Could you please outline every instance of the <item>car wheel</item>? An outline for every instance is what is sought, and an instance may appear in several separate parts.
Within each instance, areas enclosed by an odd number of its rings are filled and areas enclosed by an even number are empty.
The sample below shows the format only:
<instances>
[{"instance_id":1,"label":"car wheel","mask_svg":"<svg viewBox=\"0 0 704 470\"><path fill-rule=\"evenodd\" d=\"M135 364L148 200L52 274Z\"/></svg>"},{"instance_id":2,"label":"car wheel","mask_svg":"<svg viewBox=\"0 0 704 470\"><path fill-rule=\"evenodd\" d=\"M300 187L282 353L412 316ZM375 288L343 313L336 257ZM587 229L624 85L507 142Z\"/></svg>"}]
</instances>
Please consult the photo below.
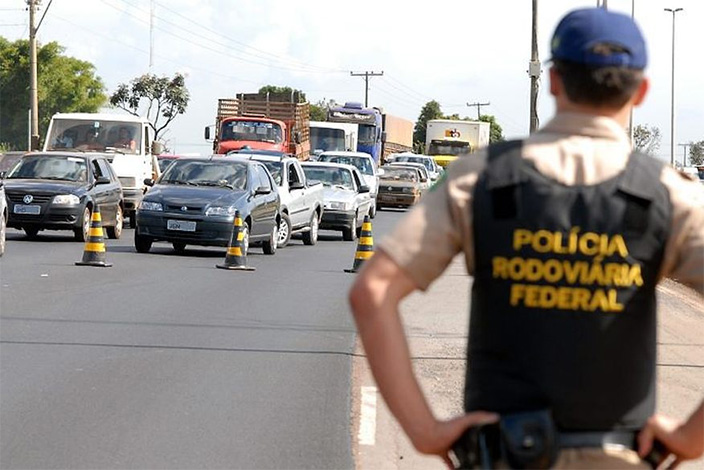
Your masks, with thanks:
<instances>
[{"instance_id":1,"label":"car wheel","mask_svg":"<svg viewBox=\"0 0 704 470\"><path fill-rule=\"evenodd\" d=\"M375 218L377 210L376 199L376 198L372 200L372 204L370 206L369 215L371 219Z\"/></svg>"},{"instance_id":2,"label":"car wheel","mask_svg":"<svg viewBox=\"0 0 704 470\"><path fill-rule=\"evenodd\" d=\"M123 214L122 206L118 206L115 218L115 225L106 229L108 237L111 239L119 239L122 233L124 221Z\"/></svg>"},{"instance_id":3,"label":"car wheel","mask_svg":"<svg viewBox=\"0 0 704 470\"><path fill-rule=\"evenodd\" d=\"M150 251L153 241L150 237L143 236L136 232L135 231L134 240L134 244L135 248L138 253L147 253Z\"/></svg>"},{"instance_id":4,"label":"car wheel","mask_svg":"<svg viewBox=\"0 0 704 470\"><path fill-rule=\"evenodd\" d=\"M5 214L0 214L0 256L4 255L6 244L6 219L4 215Z\"/></svg>"},{"instance_id":5,"label":"car wheel","mask_svg":"<svg viewBox=\"0 0 704 470\"><path fill-rule=\"evenodd\" d=\"M281 214L281 219L278 230L278 236L277 247L282 248L286 246L289 242L291 237L291 225L289 216L286 213Z\"/></svg>"},{"instance_id":6,"label":"car wheel","mask_svg":"<svg viewBox=\"0 0 704 470\"><path fill-rule=\"evenodd\" d=\"M306 246L307 245L311 246L317 244L319 223L318 218L318 213L314 212L311 217L311 220L309 226L310 230L302 234L303 242Z\"/></svg>"},{"instance_id":7,"label":"car wheel","mask_svg":"<svg viewBox=\"0 0 704 470\"><path fill-rule=\"evenodd\" d=\"M137 225L136 212L137 211L130 211L129 214L129 226L130 228L135 229Z\"/></svg>"},{"instance_id":8,"label":"car wheel","mask_svg":"<svg viewBox=\"0 0 704 470\"><path fill-rule=\"evenodd\" d=\"M81 242L85 242L89 237L91 222L91 211L89 207L85 207L81 219L79 227L74 229L74 236L75 240Z\"/></svg>"},{"instance_id":9,"label":"car wheel","mask_svg":"<svg viewBox=\"0 0 704 470\"><path fill-rule=\"evenodd\" d=\"M274 224L268 240L263 243L263 250L265 254L272 255L276 253L278 241L278 225Z\"/></svg>"},{"instance_id":10,"label":"car wheel","mask_svg":"<svg viewBox=\"0 0 704 470\"><path fill-rule=\"evenodd\" d=\"M23 227L27 237L31 239L35 239L36 238L39 231L39 228L35 227Z\"/></svg>"},{"instance_id":11,"label":"car wheel","mask_svg":"<svg viewBox=\"0 0 704 470\"><path fill-rule=\"evenodd\" d=\"M353 221L352 220L352 225L343 229L343 241L354 241L357 237L357 220L358 216L356 214Z\"/></svg>"},{"instance_id":12,"label":"car wheel","mask_svg":"<svg viewBox=\"0 0 704 470\"><path fill-rule=\"evenodd\" d=\"M172 245L175 251L179 254L183 254L185 251L185 249L187 244L183 242L173 242Z\"/></svg>"}]
</instances>

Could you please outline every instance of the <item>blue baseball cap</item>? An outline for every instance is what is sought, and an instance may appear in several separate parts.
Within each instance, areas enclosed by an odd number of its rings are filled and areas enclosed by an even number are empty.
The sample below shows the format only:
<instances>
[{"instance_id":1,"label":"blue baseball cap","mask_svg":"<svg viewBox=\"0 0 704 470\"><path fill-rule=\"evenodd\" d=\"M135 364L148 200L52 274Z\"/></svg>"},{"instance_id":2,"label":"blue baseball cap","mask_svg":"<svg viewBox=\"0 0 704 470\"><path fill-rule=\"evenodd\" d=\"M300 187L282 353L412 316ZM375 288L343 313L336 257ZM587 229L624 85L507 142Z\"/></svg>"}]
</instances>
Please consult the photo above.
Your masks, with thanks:
<instances>
[{"instance_id":1,"label":"blue baseball cap","mask_svg":"<svg viewBox=\"0 0 704 470\"><path fill-rule=\"evenodd\" d=\"M630 16L600 8L586 8L572 11L565 16L556 27L551 43L552 60L563 60L598 67L613 66L637 69L644 69L647 64L647 56L645 42L640 30Z\"/></svg>"}]
</instances>

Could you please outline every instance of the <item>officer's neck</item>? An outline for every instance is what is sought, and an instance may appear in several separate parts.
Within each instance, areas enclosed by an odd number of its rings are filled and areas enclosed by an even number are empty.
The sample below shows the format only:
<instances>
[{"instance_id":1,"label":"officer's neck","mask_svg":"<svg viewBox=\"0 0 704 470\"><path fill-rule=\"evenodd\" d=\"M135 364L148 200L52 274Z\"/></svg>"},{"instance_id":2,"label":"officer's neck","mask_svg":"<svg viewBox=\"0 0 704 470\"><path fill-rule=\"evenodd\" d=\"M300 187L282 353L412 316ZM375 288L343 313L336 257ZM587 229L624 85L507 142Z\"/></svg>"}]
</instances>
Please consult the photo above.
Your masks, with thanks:
<instances>
[{"instance_id":1,"label":"officer's neck","mask_svg":"<svg viewBox=\"0 0 704 470\"><path fill-rule=\"evenodd\" d=\"M573 113L584 114L599 117L608 117L618 122L624 128L628 127L630 116L630 110L633 106L630 102L620 108L615 109L611 107L597 107L595 106L572 102L566 99L556 99L556 109L557 113Z\"/></svg>"}]
</instances>

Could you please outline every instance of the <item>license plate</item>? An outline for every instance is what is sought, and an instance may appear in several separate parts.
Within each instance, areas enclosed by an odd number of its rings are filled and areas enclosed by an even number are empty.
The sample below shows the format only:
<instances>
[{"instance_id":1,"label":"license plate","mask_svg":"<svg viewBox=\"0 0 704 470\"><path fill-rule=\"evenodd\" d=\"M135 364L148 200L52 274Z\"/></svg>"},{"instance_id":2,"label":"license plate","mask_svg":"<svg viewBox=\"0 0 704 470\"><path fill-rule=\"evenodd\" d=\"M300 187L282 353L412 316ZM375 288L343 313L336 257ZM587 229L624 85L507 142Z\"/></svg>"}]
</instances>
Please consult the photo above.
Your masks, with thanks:
<instances>
[{"instance_id":1,"label":"license plate","mask_svg":"<svg viewBox=\"0 0 704 470\"><path fill-rule=\"evenodd\" d=\"M41 206L37 205L20 205L16 204L14 207L14 213L19 214L26 214L39 215L41 210Z\"/></svg>"},{"instance_id":2,"label":"license plate","mask_svg":"<svg viewBox=\"0 0 704 470\"><path fill-rule=\"evenodd\" d=\"M182 231L195 232L196 230L196 221L168 220L167 221L167 229L170 230Z\"/></svg>"}]
</instances>

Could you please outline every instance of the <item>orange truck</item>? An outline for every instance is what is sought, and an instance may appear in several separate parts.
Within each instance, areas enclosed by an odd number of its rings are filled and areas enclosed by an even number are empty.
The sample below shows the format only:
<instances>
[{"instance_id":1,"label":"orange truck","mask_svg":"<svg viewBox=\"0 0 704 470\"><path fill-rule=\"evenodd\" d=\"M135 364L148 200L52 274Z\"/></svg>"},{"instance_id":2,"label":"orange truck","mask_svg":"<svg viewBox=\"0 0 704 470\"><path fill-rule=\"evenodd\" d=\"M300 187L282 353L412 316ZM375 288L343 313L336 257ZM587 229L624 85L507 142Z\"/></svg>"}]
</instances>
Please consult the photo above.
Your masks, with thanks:
<instances>
[{"instance_id":1,"label":"orange truck","mask_svg":"<svg viewBox=\"0 0 704 470\"><path fill-rule=\"evenodd\" d=\"M299 94L251 93L253 94L240 94L235 98L227 98L219 99L213 141L213 153L222 154L243 149L280 152L290 154L301 160L307 160L310 155L310 127L310 107L308 102L299 102ZM211 126L206 126L205 131L205 140L211 140Z\"/></svg>"}]
</instances>

